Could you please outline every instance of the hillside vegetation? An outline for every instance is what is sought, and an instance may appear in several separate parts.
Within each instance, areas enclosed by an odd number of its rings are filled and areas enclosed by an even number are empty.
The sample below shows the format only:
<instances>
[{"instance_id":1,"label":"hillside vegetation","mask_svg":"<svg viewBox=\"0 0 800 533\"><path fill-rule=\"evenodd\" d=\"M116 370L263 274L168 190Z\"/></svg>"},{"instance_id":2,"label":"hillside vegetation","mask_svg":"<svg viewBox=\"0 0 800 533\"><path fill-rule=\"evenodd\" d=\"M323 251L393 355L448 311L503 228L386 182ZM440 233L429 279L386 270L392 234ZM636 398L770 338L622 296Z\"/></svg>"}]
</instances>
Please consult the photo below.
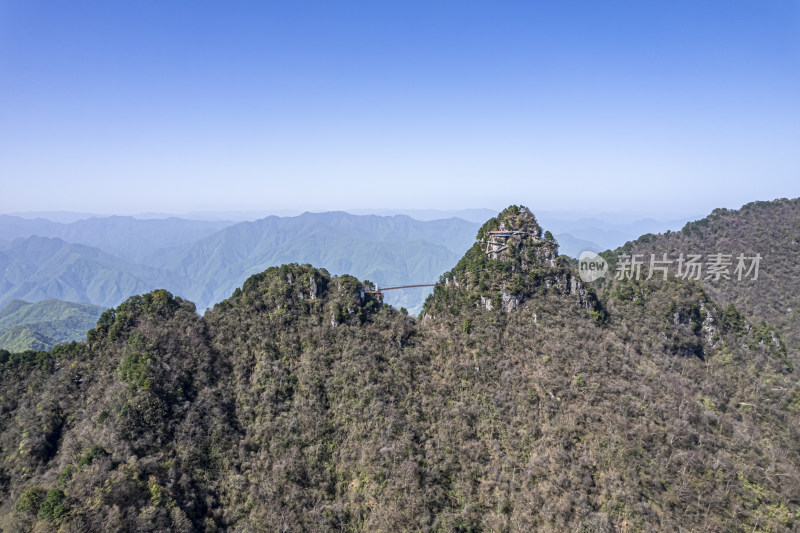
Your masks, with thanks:
<instances>
[{"instance_id":1,"label":"hillside vegetation","mask_svg":"<svg viewBox=\"0 0 800 533\"><path fill-rule=\"evenodd\" d=\"M730 279L705 279L708 273L704 271L700 281L705 291L716 301L724 306L731 304L747 314L753 322L765 321L777 325L788 348L800 354L800 199L748 203L738 210L718 209L705 218L686 224L681 231L657 235L648 234L619 248L615 253L642 254L646 262L652 253L661 259L666 252L668 259L677 259L682 252L686 258L690 254L701 254L705 262L710 255L718 253L731 256ZM761 256L757 280L752 273L741 280L734 273L737 262L736 257L741 253L748 257Z\"/></svg>"},{"instance_id":2,"label":"hillside vegetation","mask_svg":"<svg viewBox=\"0 0 800 533\"><path fill-rule=\"evenodd\" d=\"M105 308L91 304L67 302L56 300L48 300L32 303L19 300L12 300L0 312L0 348L12 352L21 352L27 350L51 350L55 345L67 342L84 340L88 330L94 327Z\"/></svg>"},{"instance_id":3,"label":"hillside vegetation","mask_svg":"<svg viewBox=\"0 0 800 533\"><path fill-rule=\"evenodd\" d=\"M362 291L369 282L306 265L288 264L257 273L202 318L191 303L162 290L137 296L104 313L83 344L62 345L49 352L0 353L0 526L9 531L164 531L790 531L797 528L800 497L797 359L783 348L780 331L755 326L734 307L720 307L698 282L622 280L600 297L582 283L528 210L513 205L478 230L479 240L441 280L416 320ZM517 232L490 256L486 242L500 225Z\"/></svg>"}]
</instances>

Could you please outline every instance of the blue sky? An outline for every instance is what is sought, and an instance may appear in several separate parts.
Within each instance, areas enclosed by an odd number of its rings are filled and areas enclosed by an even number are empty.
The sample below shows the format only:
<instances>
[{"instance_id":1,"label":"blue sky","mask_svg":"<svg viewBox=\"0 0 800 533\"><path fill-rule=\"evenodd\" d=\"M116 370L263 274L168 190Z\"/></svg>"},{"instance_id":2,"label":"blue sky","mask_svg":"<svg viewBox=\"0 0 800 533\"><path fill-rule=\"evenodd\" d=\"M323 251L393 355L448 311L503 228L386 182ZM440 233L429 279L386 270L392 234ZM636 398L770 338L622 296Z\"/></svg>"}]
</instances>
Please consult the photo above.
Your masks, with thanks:
<instances>
[{"instance_id":1,"label":"blue sky","mask_svg":"<svg viewBox=\"0 0 800 533\"><path fill-rule=\"evenodd\" d=\"M718 206L737 207L750 200L800 196L800 0L516 2L174 2L164 1L108 2L0 0L0 211L61 210L115 213L306 209L503 207L514 202L545 210L702 214Z\"/></svg>"}]
</instances>

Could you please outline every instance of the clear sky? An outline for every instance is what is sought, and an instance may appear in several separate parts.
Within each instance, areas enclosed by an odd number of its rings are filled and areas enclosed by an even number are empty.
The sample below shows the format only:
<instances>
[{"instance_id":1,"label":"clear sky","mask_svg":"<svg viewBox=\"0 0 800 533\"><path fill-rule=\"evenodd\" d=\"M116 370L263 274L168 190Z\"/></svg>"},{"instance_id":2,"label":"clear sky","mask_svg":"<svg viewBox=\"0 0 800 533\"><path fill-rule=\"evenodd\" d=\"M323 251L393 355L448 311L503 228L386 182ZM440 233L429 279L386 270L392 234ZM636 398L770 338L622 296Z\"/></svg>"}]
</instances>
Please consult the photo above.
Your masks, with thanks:
<instances>
[{"instance_id":1,"label":"clear sky","mask_svg":"<svg viewBox=\"0 0 800 533\"><path fill-rule=\"evenodd\" d=\"M147 0L105 2L0 0L0 211L61 210L118 213L280 209L433 208L501 207L518 202L536 209L702 213L719 206L736 207L750 200L800 196L800 0L585 1L513 2L428 1L215 2Z\"/></svg>"}]
</instances>

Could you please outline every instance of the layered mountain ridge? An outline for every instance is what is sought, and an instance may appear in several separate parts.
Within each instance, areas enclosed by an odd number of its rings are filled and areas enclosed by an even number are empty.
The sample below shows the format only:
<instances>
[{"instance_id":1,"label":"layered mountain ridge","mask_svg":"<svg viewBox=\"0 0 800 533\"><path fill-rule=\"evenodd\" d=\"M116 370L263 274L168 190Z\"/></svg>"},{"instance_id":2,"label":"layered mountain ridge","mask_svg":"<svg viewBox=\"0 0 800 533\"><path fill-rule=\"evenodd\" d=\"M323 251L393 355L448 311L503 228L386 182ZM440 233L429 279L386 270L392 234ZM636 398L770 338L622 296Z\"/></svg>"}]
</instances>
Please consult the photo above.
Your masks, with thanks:
<instances>
[{"instance_id":1,"label":"layered mountain ridge","mask_svg":"<svg viewBox=\"0 0 800 533\"><path fill-rule=\"evenodd\" d=\"M250 276L268 267L290 262L318 264L337 274L355 273L381 283L424 283L436 279L440 272L455 262L471 243L477 224L458 219L421 222L405 216L356 216L341 212L305 213L296 217L268 217L254 222L232 223L170 219L160 220L139 220L128 217L93 218L67 224L0 216L0 238L9 242L0 245L0 307L12 299L35 301L53 298L114 307L130 296L161 287L190 298L203 310L226 298ZM388 295L387 300L417 312L426 294L424 288Z\"/></svg>"},{"instance_id":2,"label":"layered mountain ridge","mask_svg":"<svg viewBox=\"0 0 800 533\"><path fill-rule=\"evenodd\" d=\"M105 308L88 304L78 304L55 300L47 300L35 303L31 303L20 300L13 300L0 310L0 348L12 352L19 352L27 350L50 350L56 345L71 341L81 341L85 339L87 331L93 328Z\"/></svg>"},{"instance_id":3,"label":"layered mountain ridge","mask_svg":"<svg viewBox=\"0 0 800 533\"><path fill-rule=\"evenodd\" d=\"M796 527L800 489L799 390L796 355L783 346L780 330L753 323L734 306L721 307L699 283L682 279L620 280L600 291L584 284L527 208L512 205L478 230L477 241L439 282L417 320L383 303L381 295L366 292L372 283L307 265L288 264L251 276L234 294L200 317L191 303L161 290L134 297L103 315L85 344L73 343L48 352L0 353L0 526L7 530L47 530L500 531L630 530L787 531Z\"/></svg>"},{"instance_id":4,"label":"layered mountain ridge","mask_svg":"<svg viewBox=\"0 0 800 533\"><path fill-rule=\"evenodd\" d=\"M656 235L648 234L628 243L608 256L614 262L619 254L640 254L643 261L648 262L652 254L658 259L672 260L670 275L677 275L677 257L698 256L703 267L707 268L710 259L720 254L724 263L723 277L709 276L707 269L699 273L700 282L711 297L722 305L734 304L737 308L751 316L754 322L771 322L779 328L789 348L796 353L800 352L800 291L798 285L800 270L800 198L748 203L738 210L718 209L705 218L686 224L681 231ZM738 255L745 256L747 270L737 275ZM756 255L759 263L757 269L749 270Z\"/></svg>"}]
</instances>

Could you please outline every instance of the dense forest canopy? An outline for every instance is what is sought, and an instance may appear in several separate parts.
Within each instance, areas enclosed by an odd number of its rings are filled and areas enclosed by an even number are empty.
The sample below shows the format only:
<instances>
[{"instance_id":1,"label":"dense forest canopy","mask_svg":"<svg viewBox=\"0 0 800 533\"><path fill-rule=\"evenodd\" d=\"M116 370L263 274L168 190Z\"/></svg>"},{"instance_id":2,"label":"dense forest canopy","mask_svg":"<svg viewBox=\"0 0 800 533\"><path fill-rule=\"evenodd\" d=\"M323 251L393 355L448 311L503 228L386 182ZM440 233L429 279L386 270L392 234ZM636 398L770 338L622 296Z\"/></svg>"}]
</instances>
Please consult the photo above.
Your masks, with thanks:
<instances>
[{"instance_id":1,"label":"dense forest canopy","mask_svg":"<svg viewBox=\"0 0 800 533\"><path fill-rule=\"evenodd\" d=\"M193 304L162 290L146 293L105 312L83 342L61 345L48 352L0 353L0 526L9 531L163 530L248 531L786 531L796 528L800 494L797 361L778 328L765 319L756 321L734 302L719 303L701 282L679 279L619 279L587 287L526 207L511 206L481 228L476 243L440 281L418 318L408 316L363 290L372 283L307 265L287 264L252 276L228 298L201 317ZM501 227L513 234L494 247L491 232Z\"/></svg>"}]
</instances>

